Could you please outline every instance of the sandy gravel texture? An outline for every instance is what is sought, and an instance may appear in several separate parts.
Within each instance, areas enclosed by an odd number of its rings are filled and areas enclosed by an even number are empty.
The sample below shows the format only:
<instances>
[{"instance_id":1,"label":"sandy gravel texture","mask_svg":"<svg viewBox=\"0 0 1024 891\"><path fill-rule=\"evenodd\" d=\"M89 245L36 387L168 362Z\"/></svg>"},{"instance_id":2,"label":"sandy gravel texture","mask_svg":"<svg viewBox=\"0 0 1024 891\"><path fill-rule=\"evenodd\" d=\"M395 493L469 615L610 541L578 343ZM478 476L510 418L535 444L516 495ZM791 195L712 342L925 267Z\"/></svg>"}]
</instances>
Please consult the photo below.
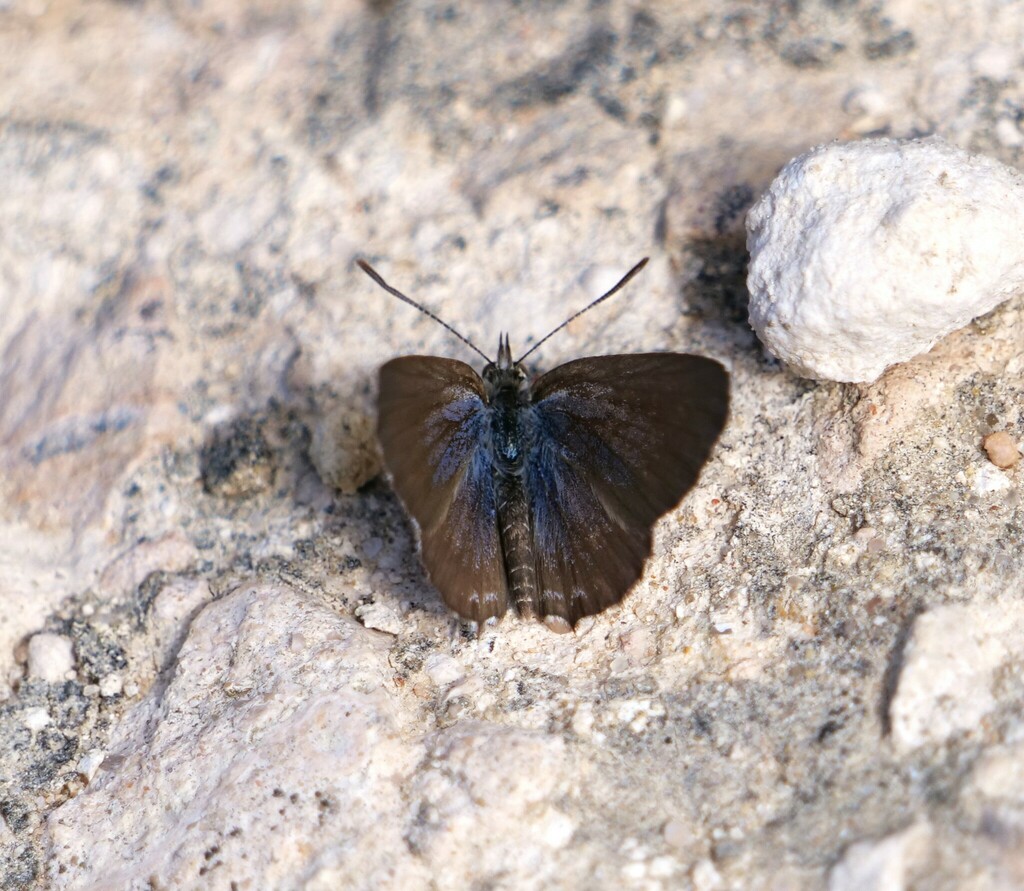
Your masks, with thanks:
<instances>
[{"instance_id":1,"label":"sandy gravel texture","mask_svg":"<svg viewBox=\"0 0 1024 891\"><path fill-rule=\"evenodd\" d=\"M1014 889L1024 885L1024 709L1021 467L996 467L981 444L994 431L1020 442L1024 323L1017 297L867 386L802 381L763 352L748 324L743 216L788 159L828 140L928 134L1021 167L1024 9L999 2L528 2L515 4L17 1L0 4L0 851L0 889L468 888ZM474 360L446 331L378 291L352 264L361 255L492 353L502 330L521 351L647 254L652 262L626 292L573 324L535 355L539 371L580 355L668 349L710 354L732 370L732 417L698 487L659 524L646 575L626 602L562 636L511 618L478 636L449 618L417 563L411 530L379 467L372 435L377 366L390 357L418 352Z\"/></svg>"}]
</instances>

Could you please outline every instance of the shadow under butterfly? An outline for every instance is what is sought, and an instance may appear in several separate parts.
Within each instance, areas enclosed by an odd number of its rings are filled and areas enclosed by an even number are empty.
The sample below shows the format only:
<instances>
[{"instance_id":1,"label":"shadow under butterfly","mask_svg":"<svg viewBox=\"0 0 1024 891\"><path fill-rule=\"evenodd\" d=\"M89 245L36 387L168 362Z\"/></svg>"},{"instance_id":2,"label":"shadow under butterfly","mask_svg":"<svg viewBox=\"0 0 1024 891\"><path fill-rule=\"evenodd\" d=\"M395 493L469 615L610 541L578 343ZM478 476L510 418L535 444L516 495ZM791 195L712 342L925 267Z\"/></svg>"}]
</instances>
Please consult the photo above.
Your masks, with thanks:
<instances>
[{"instance_id":1,"label":"shadow under butterfly","mask_svg":"<svg viewBox=\"0 0 1024 891\"><path fill-rule=\"evenodd\" d=\"M615 294L648 263L645 257L611 289L541 339L515 362L505 334L494 361L447 323L391 286L364 260L357 264L382 288L435 320L486 360L482 376L460 360L410 355L389 361L380 368L378 435L394 488L417 527L423 564L447 606L464 619L479 623L503 616L510 604L523 618L538 618L554 631L570 631L581 618L617 604L639 579L652 548L652 525L693 487L727 419L729 399L728 374L718 361L674 352L597 356L568 362L531 381L521 362L544 342L584 312Z\"/></svg>"}]
</instances>

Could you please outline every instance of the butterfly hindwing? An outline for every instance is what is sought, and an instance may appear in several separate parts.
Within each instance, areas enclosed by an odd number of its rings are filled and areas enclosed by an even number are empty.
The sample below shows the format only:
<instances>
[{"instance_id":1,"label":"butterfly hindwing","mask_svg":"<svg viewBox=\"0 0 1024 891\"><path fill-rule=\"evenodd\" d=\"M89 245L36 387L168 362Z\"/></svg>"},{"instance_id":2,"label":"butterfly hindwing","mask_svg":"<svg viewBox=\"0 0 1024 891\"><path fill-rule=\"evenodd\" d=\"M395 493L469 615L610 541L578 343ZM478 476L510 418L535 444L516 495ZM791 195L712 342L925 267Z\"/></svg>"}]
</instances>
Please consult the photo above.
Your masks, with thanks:
<instances>
[{"instance_id":1,"label":"butterfly hindwing","mask_svg":"<svg viewBox=\"0 0 1024 891\"><path fill-rule=\"evenodd\" d=\"M728 409L728 375L718 362L698 356L668 353L590 357L569 362L542 376L533 387L534 440L527 463L526 482L530 495L542 614L559 616L572 624L621 600L640 576L651 551L653 522L677 504L694 483L725 423Z\"/></svg>"},{"instance_id":2,"label":"butterfly hindwing","mask_svg":"<svg viewBox=\"0 0 1024 891\"><path fill-rule=\"evenodd\" d=\"M409 356L388 361L380 370L378 437L397 492L418 527L423 562L435 587L440 591L446 604L465 618L480 622L506 611L507 587L497 521L492 463L486 447L488 417L482 380L468 364L453 360L422 356Z\"/></svg>"}]
</instances>

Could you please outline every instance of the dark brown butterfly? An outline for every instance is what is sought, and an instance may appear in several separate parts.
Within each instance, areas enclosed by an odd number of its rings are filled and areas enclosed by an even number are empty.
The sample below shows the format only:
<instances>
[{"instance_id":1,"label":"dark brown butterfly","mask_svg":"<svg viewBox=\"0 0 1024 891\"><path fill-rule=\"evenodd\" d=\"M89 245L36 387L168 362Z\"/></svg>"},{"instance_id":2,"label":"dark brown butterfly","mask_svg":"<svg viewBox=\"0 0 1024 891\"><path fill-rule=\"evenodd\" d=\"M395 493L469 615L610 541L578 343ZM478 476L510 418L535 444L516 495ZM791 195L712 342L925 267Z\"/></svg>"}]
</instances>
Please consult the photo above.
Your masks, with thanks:
<instances>
[{"instance_id":1,"label":"dark brown butterfly","mask_svg":"<svg viewBox=\"0 0 1024 891\"><path fill-rule=\"evenodd\" d=\"M695 483L725 423L728 410L728 374L719 362L703 357L672 353L599 356L569 361L531 382L521 361L579 314L616 293L647 263L645 258L610 290L543 338L518 361L513 361L507 336L501 337L495 362L449 325L389 285L363 260L358 264L379 286L438 321L488 361L481 376L462 361L426 356L408 356L388 361L380 370L378 434L395 489L418 528L423 563L446 604L463 618L479 623L504 614L510 602L521 616L541 619L554 631L568 631L582 618L619 602L637 581L652 550L652 523L675 506Z\"/></svg>"}]
</instances>

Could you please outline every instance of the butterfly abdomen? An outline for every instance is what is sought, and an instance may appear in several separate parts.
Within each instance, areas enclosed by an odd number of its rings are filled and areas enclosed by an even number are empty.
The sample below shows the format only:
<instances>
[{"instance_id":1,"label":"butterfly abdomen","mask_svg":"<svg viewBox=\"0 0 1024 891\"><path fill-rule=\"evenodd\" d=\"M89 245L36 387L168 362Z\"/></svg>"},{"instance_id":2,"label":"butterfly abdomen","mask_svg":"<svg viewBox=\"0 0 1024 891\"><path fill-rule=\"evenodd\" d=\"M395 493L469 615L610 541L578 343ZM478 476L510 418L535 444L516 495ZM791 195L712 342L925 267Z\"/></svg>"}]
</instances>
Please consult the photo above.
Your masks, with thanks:
<instances>
[{"instance_id":1,"label":"butterfly abdomen","mask_svg":"<svg viewBox=\"0 0 1024 891\"><path fill-rule=\"evenodd\" d=\"M499 473L495 476L497 516L510 598L519 614L524 617L537 617L539 610L539 598L529 505L525 488L520 476L503 475Z\"/></svg>"}]
</instances>

